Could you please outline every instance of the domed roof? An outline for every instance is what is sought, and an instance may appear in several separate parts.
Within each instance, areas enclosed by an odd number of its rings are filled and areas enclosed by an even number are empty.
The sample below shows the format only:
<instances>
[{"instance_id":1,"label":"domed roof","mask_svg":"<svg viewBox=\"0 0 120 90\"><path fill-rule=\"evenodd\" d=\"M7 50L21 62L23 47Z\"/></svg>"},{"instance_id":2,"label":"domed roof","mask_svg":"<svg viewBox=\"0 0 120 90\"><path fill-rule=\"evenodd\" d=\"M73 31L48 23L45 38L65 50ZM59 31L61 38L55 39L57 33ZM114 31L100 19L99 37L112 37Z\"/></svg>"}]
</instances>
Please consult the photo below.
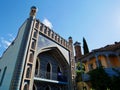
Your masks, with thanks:
<instances>
[{"instance_id":1,"label":"domed roof","mask_svg":"<svg viewBox=\"0 0 120 90\"><path fill-rule=\"evenodd\" d=\"M34 6L32 6L31 9L38 9Z\"/></svg>"}]
</instances>

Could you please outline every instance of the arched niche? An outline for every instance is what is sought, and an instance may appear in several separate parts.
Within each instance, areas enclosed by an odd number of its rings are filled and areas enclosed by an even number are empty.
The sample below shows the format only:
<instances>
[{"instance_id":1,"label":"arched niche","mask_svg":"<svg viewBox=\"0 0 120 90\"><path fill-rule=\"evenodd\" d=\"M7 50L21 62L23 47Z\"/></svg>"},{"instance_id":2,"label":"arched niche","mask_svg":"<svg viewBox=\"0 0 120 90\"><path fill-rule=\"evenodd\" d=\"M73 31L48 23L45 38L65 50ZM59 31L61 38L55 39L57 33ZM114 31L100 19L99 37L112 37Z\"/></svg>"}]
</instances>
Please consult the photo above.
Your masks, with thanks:
<instances>
[{"instance_id":1,"label":"arched niche","mask_svg":"<svg viewBox=\"0 0 120 90\"><path fill-rule=\"evenodd\" d=\"M51 78L52 68L51 64L49 63L48 62L46 69L46 78L49 79Z\"/></svg>"},{"instance_id":2,"label":"arched niche","mask_svg":"<svg viewBox=\"0 0 120 90\"><path fill-rule=\"evenodd\" d=\"M36 60L35 73L35 75L38 76L39 75L40 67L40 59L38 57Z\"/></svg>"},{"instance_id":3,"label":"arched niche","mask_svg":"<svg viewBox=\"0 0 120 90\"><path fill-rule=\"evenodd\" d=\"M31 76L31 69L32 71L31 66L27 66L26 77L26 78L30 78Z\"/></svg>"}]
</instances>

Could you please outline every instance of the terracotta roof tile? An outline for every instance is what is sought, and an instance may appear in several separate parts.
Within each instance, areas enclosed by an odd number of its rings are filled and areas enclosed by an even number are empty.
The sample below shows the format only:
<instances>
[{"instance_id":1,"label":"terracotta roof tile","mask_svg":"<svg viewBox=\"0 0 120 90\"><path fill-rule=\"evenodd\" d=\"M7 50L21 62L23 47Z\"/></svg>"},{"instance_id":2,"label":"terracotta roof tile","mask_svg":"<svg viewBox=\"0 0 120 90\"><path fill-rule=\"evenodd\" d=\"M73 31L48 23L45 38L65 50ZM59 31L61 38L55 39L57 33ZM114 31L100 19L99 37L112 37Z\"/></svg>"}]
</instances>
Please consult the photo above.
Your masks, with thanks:
<instances>
[{"instance_id":1,"label":"terracotta roof tile","mask_svg":"<svg viewBox=\"0 0 120 90\"><path fill-rule=\"evenodd\" d=\"M109 45L105 45L107 46L97 49L92 50L94 51L115 51L115 50L120 48L120 42L115 42L116 43Z\"/></svg>"}]
</instances>

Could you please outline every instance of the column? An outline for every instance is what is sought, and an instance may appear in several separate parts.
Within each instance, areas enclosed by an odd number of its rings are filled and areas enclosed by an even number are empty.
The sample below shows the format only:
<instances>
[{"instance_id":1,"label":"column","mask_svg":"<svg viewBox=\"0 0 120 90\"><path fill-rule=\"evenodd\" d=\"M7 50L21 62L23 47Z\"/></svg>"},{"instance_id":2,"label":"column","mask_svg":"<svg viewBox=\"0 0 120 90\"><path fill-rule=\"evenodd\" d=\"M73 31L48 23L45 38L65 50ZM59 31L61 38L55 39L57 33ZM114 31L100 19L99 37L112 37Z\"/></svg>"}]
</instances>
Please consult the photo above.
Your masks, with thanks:
<instances>
[{"instance_id":1,"label":"column","mask_svg":"<svg viewBox=\"0 0 120 90\"><path fill-rule=\"evenodd\" d=\"M89 59L87 59L88 66L88 70L86 72L90 71Z\"/></svg>"},{"instance_id":2,"label":"column","mask_svg":"<svg viewBox=\"0 0 120 90\"><path fill-rule=\"evenodd\" d=\"M117 56L119 62L120 62L120 58L119 54L115 55Z\"/></svg>"},{"instance_id":3,"label":"column","mask_svg":"<svg viewBox=\"0 0 120 90\"><path fill-rule=\"evenodd\" d=\"M112 66L110 60L109 59L109 55L107 53L106 55L108 67L111 67Z\"/></svg>"},{"instance_id":4,"label":"column","mask_svg":"<svg viewBox=\"0 0 120 90\"><path fill-rule=\"evenodd\" d=\"M98 55L95 55L96 60L96 64L98 68L100 66L99 63L98 59Z\"/></svg>"}]
</instances>

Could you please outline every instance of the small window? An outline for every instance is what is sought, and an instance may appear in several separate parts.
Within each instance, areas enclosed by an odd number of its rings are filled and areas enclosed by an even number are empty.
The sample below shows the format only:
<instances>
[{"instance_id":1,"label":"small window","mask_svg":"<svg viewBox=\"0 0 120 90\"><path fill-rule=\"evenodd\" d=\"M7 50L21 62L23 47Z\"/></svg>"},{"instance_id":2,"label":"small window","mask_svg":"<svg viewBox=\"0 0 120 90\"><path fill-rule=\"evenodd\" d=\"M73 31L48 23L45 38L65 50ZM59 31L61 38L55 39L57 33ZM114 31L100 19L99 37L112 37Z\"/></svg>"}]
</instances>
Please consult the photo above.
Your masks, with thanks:
<instances>
[{"instance_id":1,"label":"small window","mask_svg":"<svg viewBox=\"0 0 120 90\"><path fill-rule=\"evenodd\" d=\"M26 74L26 78L30 78L31 76L31 67L29 65L27 68Z\"/></svg>"},{"instance_id":2,"label":"small window","mask_svg":"<svg viewBox=\"0 0 120 90\"><path fill-rule=\"evenodd\" d=\"M60 37L58 35L58 42L60 42Z\"/></svg>"},{"instance_id":3,"label":"small window","mask_svg":"<svg viewBox=\"0 0 120 90\"><path fill-rule=\"evenodd\" d=\"M57 79L58 81L62 81L62 73L60 67L58 65L57 72Z\"/></svg>"},{"instance_id":4,"label":"small window","mask_svg":"<svg viewBox=\"0 0 120 90\"><path fill-rule=\"evenodd\" d=\"M52 32L52 38L54 38L54 32Z\"/></svg>"},{"instance_id":5,"label":"small window","mask_svg":"<svg viewBox=\"0 0 120 90\"><path fill-rule=\"evenodd\" d=\"M63 44L65 47L65 40L63 40Z\"/></svg>"},{"instance_id":6,"label":"small window","mask_svg":"<svg viewBox=\"0 0 120 90\"><path fill-rule=\"evenodd\" d=\"M63 39L61 39L61 45L63 43Z\"/></svg>"},{"instance_id":7,"label":"small window","mask_svg":"<svg viewBox=\"0 0 120 90\"><path fill-rule=\"evenodd\" d=\"M37 20L35 27L36 28L38 29L39 27L39 22Z\"/></svg>"},{"instance_id":8,"label":"small window","mask_svg":"<svg viewBox=\"0 0 120 90\"><path fill-rule=\"evenodd\" d=\"M30 52L29 61L29 62L33 62L33 56L34 56L33 52Z\"/></svg>"},{"instance_id":9,"label":"small window","mask_svg":"<svg viewBox=\"0 0 120 90\"><path fill-rule=\"evenodd\" d=\"M44 30L45 35L47 32L47 27L45 25Z\"/></svg>"},{"instance_id":10,"label":"small window","mask_svg":"<svg viewBox=\"0 0 120 90\"><path fill-rule=\"evenodd\" d=\"M24 89L22 90L29 90L29 85L27 83L24 85Z\"/></svg>"},{"instance_id":11,"label":"small window","mask_svg":"<svg viewBox=\"0 0 120 90\"><path fill-rule=\"evenodd\" d=\"M57 35L55 35L55 40L57 40Z\"/></svg>"},{"instance_id":12,"label":"small window","mask_svg":"<svg viewBox=\"0 0 120 90\"><path fill-rule=\"evenodd\" d=\"M51 32L50 28L48 31L48 36L50 36Z\"/></svg>"},{"instance_id":13,"label":"small window","mask_svg":"<svg viewBox=\"0 0 120 90\"><path fill-rule=\"evenodd\" d=\"M34 34L33 37L37 38L37 30L34 30Z\"/></svg>"},{"instance_id":14,"label":"small window","mask_svg":"<svg viewBox=\"0 0 120 90\"><path fill-rule=\"evenodd\" d=\"M35 49L36 41L34 40L32 40L32 44L31 48L34 49Z\"/></svg>"},{"instance_id":15,"label":"small window","mask_svg":"<svg viewBox=\"0 0 120 90\"><path fill-rule=\"evenodd\" d=\"M43 24L41 22L40 30L41 32L43 28Z\"/></svg>"}]
</instances>

